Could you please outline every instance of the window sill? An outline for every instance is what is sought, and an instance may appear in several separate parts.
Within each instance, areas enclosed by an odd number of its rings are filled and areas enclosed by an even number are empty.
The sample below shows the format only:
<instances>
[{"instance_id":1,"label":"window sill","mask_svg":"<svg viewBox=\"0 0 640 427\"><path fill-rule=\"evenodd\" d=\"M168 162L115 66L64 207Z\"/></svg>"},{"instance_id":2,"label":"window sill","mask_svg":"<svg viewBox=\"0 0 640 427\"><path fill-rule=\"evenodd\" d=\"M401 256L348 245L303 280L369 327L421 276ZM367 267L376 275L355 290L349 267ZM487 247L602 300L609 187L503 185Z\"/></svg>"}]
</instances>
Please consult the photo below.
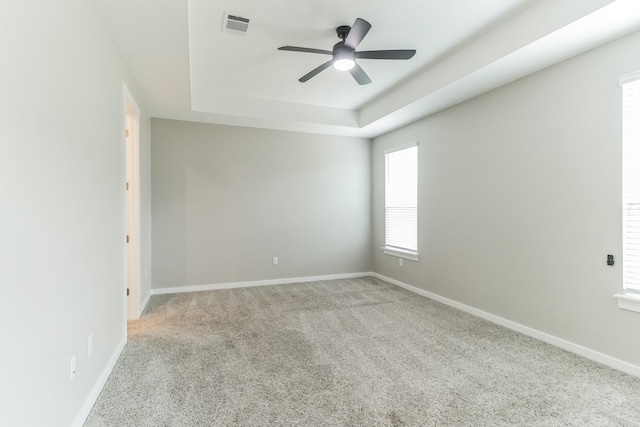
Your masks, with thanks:
<instances>
[{"instance_id":1,"label":"window sill","mask_svg":"<svg viewBox=\"0 0 640 427\"><path fill-rule=\"evenodd\" d=\"M413 261L419 261L419 255L417 252L398 249L399 248L383 247L384 254L395 256L400 258L407 259Z\"/></svg>"},{"instance_id":2,"label":"window sill","mask_svg":"<svg viewBox=\"0 0 640 427\"><path fill-rule=\"evenodd\" d=\"M640 294L630 293L623 293L619 294L614 294L614 297L618 299L618 307L622 309L638 312L640 312Z\"/></svg>"}]
</instances>

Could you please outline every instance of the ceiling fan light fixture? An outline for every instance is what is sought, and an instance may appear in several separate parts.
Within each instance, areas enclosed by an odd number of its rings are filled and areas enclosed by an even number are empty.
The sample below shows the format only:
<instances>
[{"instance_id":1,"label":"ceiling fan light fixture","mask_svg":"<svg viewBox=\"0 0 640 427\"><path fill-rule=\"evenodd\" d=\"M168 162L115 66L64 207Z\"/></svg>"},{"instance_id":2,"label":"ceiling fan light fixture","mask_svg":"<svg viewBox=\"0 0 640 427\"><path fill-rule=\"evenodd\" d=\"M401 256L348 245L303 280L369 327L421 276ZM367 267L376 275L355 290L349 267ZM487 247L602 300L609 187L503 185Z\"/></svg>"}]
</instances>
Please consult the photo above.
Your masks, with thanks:
<instances>
[{"instance_id":1,"label":"ceiling fan light fixture","mask_svg":"<svg viewBox=\"0 0 640 427\"><path fill-rule=\"evenodd\" d=\"M344 42L339 42L334 46L333 53L333 65L335 69L339 70L344 71L352 69L355 65L355 49L353 49L344 45Z\"/></svg>"},{"instance_id":2,"label":"ceiling fan light fixture","mask_svg":"<svg viewBox=\"0 0 640 427\"><path fill-rule=\"evenodd\" d=\"M355 66L355 62L353 59L349 58L342 58L340 59L336 59L333 63L334 68L341 71L346 71L351 69Z\"/></svg>"}]
</instances>

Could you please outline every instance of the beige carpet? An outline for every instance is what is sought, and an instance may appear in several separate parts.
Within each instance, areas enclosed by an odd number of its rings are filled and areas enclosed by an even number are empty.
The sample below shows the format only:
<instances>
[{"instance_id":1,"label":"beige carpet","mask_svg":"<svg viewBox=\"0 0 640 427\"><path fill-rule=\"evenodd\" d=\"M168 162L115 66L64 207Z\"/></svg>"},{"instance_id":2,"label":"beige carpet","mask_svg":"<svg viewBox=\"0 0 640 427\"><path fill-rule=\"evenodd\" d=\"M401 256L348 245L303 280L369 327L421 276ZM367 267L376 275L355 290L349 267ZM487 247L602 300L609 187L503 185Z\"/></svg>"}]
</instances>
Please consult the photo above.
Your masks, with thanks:
<instances>
[{"instance_id":1,"label":"beige carpet","mask_svg":"<svg viewBox=\"0 0 640 427\"><path fill-rule=\"evenodd\" d=\"M152 298L142 319L129 324L129 341L85 425L89 427L106 426L505 426L640 426L640 380L414 294L374 278L365 278L156 296Z\"/></svg>"}]
</instances>

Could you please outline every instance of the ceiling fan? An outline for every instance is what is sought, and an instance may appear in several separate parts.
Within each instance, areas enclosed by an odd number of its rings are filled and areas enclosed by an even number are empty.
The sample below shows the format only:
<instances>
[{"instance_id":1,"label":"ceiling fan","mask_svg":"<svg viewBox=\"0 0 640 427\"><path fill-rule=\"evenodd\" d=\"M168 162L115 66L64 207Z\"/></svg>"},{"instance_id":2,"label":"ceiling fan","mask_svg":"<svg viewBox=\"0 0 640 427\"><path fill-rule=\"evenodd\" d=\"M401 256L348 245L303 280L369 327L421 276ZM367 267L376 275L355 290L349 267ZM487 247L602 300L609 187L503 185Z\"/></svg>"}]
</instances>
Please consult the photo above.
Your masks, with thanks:
<instances>
[{"instance_id":1,"label":"ceiling fan","mask_svg":"<svg viewBox=\"0 0 640 427\"><path fill-rule=\"evenodd\" d=\"M371 28L371 24L361 18L357 18L352 26L339 26L336 30L338 37L342 40L335 44L332 51L310 48L290 46L279 47L278 50L301 52L331 55L332 59L314 69L300 78L299 82L305 82L307 81L332 65L339 70L348 70L359 85L371 84L371 80L362 68L356 63L356 59L408 60L414 56L416 52L415 50L392 50L358 51L355 50L364 38Z\"/></svg>"}]
</instances>

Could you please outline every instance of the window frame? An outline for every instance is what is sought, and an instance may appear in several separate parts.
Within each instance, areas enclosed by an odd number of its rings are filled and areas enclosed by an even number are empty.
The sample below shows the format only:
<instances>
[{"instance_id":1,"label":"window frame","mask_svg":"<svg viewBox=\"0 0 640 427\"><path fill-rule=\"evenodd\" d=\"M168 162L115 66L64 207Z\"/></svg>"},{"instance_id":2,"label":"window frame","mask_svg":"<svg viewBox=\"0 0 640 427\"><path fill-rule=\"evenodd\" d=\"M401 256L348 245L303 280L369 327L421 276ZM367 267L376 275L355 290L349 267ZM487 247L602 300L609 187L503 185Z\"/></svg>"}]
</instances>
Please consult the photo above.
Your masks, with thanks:
<instances>
[{"instance_id":1,"label":"window frame","mask_svg":"<svg viewBox=\"0 0 640 427\"><path fill-rule=\"evenodd\" d=\"M622 88L622 145L622 153L621 160L622 172L621 176L622 180L621 208L622 234L622 249L623 253L622 260L622 293L613 294L618 300L618 307L622 309L633 311L640 312L640 288L636 285L630 284L627 277L629 265L625 259L628 254L630 249L626 242L626 234L628 233L631 221L628 220L629 205L640 203L640 198L636 201L633 193L640 191L640 181L637 188L634 181L638 178L633 176L628 172L630 163L640 162L640 141L636 141L637 147L633 147L631 142L627 141L630 132L629 127L629 116L631 113L627 110L628 106L626 86L630 84L640 84L640 71L620 76L619 83ZM640 111L640 94L636 94L634 101L634 110ZM639 189L635 191L630 191L628 182L633 179L634 187ZM640 267L640 262L635 263ZM633 160L630 160L630 155Z\"/></svg>"},{"instance_id":2,"label":"window frame","mask_svg":"<svg viewBox=\"0 0 640 427\"><path fill-rule=\"evenodd\" d=\"M418 232L419 226L418 222L419 214L419 181L418 177L419 173L419 154L420 150L418 141L414 141L409 143L394 146L383 151L384 170L384 245L382 248L384 254L413 261L419 261L419 251ZM416 231L416 250L388 245L387 240L387 178L388 174L387 165L387 155L414 147L417 149L416 156Z\"/></svg>"}]
</instances>

